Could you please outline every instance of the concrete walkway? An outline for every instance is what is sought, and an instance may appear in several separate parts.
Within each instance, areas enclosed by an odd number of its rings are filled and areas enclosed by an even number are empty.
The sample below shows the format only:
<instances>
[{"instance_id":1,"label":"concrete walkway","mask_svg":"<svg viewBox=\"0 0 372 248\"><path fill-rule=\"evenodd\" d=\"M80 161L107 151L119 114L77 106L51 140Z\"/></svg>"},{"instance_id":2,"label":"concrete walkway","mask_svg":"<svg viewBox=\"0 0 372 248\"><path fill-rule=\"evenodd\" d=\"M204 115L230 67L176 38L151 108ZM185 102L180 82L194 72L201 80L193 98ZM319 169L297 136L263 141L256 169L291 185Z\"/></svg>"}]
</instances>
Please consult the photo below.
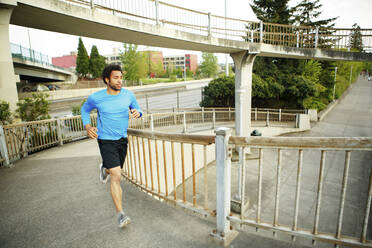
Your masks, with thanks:
<instances>
[{"instance_id":1,"label":"concrete walkway","mask_svg":"<svg viewBox=\"0 0 372 248\"><path fill-rule=\"evenodd\" d=\"M121 185L124 189L124 208L134 222L124 229L118 229L116 221L116 217L109 190L109 185L102 185L98 179L98 166L100 159L96 142L91 140L84 140L79 142L68 144L31 155L25 159L18 161L13 169L1 168L0 174L0 247L215 247L208 239L208 235L215 227L214 220L205 219L188 213L183 210L158 201L123 180ZM372 113L372 83L362 80L355 84L349 95L322 121L315 126L312 131L301 134L307 136L372 136ZM230 246L232 247L302 247L301 242L289 243L262 236L255 235L242 231ZM359 168L353 182L358 183L358 178L366 181L370 173ZM369 170L371 157L363 157L368 162ZM313 205L308 207L313 210Z\"/></svg>"}]
</instances>

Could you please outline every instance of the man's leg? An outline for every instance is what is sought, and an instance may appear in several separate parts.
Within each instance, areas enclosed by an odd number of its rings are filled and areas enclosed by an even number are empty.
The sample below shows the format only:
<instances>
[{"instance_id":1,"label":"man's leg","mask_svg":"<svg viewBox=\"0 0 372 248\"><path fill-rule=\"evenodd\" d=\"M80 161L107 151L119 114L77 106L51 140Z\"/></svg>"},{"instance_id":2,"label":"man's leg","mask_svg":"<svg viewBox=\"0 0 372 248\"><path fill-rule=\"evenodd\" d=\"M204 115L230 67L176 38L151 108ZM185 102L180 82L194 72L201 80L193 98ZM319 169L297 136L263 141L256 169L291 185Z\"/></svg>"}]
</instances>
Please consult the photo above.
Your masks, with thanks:
<instances>
[{"instance_id":1,"label":"man's leg","mask_svg":"<svg viewBox=\"0 0 372 248\"><path fill-rule=\"evenodd\" d=\"M116 210L118 213L123 211L122 206L122 191L120 183L121 174L121 170L120 166L119 166L109 169L109 173L111 178L110 181L110 188L112 197Z\"/></svg>"}]
</instances>

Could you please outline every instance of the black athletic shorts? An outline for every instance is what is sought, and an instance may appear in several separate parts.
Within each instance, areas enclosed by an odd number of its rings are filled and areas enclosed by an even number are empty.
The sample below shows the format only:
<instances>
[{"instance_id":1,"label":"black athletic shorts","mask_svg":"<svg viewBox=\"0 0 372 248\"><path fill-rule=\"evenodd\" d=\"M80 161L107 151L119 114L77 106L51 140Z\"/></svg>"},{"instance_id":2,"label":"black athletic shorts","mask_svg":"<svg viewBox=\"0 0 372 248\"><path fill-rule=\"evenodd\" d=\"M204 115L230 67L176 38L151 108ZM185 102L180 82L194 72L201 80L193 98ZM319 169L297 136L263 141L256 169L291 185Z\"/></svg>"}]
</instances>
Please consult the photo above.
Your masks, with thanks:
<instances>
[{"instance_id":1,"label":"black athletic shorts","mask_svg":"<svg viewBox=\"0 0 372 248\"><path fill-rule=\"evenodd\" d=\"M98 139L98 142L101 155L103 162L103 167L110 169L119 166L122 168L126 157L127 151L128 139L126 138L122 138L118 140L106 140Z\"/></svg>"}]
</instances>

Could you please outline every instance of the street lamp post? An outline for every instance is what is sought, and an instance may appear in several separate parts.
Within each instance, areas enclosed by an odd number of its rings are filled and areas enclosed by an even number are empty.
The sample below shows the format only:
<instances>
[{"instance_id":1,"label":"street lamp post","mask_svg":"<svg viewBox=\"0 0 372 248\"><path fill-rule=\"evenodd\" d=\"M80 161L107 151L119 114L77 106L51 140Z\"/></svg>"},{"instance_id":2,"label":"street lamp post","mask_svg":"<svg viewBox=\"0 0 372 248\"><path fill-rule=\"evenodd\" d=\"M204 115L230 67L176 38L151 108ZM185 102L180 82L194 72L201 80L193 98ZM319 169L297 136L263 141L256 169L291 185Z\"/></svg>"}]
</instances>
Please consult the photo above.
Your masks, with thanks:
<instances>
[{"instance_id":1,"label":"street lamp post","mask_svg":"<svg viewBox=\"0 0 372 248\"><path fill-rule=\"evenodd\" d=\"M225 0L225 39L227 39L227 18L226 20L227 16L227 0ZM227 77L229 75L228 60L228 54L225 54L225 73Z\"/></svg>"},{"instance_id":2,"label":"street lamp post","mask_svg":"<svg viewBox=\"0 0 372 248\"><path fill-rule=\"evenodd\" d=\"M186 72L186 53L184 56L184 80L186 83L186 75L187 77Z\"/></svg>"},{"instance_id":3,"label":"street lamp post","mask_svg":"<svg viewBox=\"0 0 372 248\"><path fill-rule=\"evenodd\" d=\"M337 67L335 67L334 83L333 96L333 102L335 100L335 96L336 82L337 71Z\"/></svg>"}]
</instances>

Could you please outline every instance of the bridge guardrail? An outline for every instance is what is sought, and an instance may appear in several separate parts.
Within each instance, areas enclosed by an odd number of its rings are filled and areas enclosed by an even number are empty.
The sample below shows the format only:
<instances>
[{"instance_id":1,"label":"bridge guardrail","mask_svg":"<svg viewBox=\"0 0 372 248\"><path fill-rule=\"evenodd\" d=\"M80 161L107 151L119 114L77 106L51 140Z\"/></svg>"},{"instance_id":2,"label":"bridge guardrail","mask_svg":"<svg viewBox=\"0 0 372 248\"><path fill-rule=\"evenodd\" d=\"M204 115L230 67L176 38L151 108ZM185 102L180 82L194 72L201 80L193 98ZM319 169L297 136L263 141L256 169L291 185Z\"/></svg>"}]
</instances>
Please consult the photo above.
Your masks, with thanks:
<instances>
[{"instance_id":1,"label":"bridge guardrail","mask_svg":"<svg viewBox=\"0 0 372 248\"><path fill-rule=\"evenodd\" d=\"M276 232L283 232L289 234L293 240L297 237L306 237L314 242L317 240L338 245L365 247L370 247L372 243L367 237L372 195L372 172L368 172L369 180L358 180L357 184L363 185L363 199L353 197L356 186L351 183L351 172L359 169L354 167L360 157L372 151L372 137L344 138L291 137L232 137L227 129L217 132L216 143L216 153L229 153L231 146L241 150L244 155L248 146L257 157L256 163L243 159L240 163L240 178L241 197L238 201L241 207L240 213L231 215L217 215L217 235L228 236L230 222L247 225L260 229L273 231L275 236ZM226 178L231 174L230 170L231 156L228 156L224 159L217 160L217 177L227 185L219 195L231 195L231 182ZM344 165L339 170L341 174L337 183L339 194L330 191L329 179L325 175L331 165L334 169L337 165L326 164L326 155ZM217 200L217 206L224 206L230 210L230 199L221 198ZM283 185L283 182L289 171L297 171L291 174L293 186ZM361 208L356 212L350 205L354 198L361 202ZM317 191L312 191L306 183L313 180L317 183ZM312 201L316 202L313 210L309 211L309 205ZM292 219L279 218L286 213L287 217L292 212ZM268 181L273 181L273 189L269 189ZM326 217L328 223L323 222L321 217ZM247 189L257 194L247 194ZM283 208L282 201L286 202L284 210ZM217 213L224 211L217 208ZM288 201L294 203L288 205ZM301 177L306 174L307 178ZM223 139L229 141L224 143Z\"/></svg>"},{"instance_id":2,"label":"bridge guardrail","mask_svg":"<svg viewBox=\"0 0 372 248\"><path fill-rule=\"evenodd\" d=\"M110 0L60 0L67 2L89 8L94 8L100 11L146 23L160 25L160 24L170 28L201 35L227 39L252 42L301 48L342 49L352 49L351 44L351 37L359 34L363 44L363 48L365 52L371 52L372 48L372 29L359 29L355 35L356 30L349 28L327 28L307 26L275 24L271 23L256 22L252 21L220 16L194 10L155 0L138 0L132 1Z\"/></svg>"}]
</instances>

